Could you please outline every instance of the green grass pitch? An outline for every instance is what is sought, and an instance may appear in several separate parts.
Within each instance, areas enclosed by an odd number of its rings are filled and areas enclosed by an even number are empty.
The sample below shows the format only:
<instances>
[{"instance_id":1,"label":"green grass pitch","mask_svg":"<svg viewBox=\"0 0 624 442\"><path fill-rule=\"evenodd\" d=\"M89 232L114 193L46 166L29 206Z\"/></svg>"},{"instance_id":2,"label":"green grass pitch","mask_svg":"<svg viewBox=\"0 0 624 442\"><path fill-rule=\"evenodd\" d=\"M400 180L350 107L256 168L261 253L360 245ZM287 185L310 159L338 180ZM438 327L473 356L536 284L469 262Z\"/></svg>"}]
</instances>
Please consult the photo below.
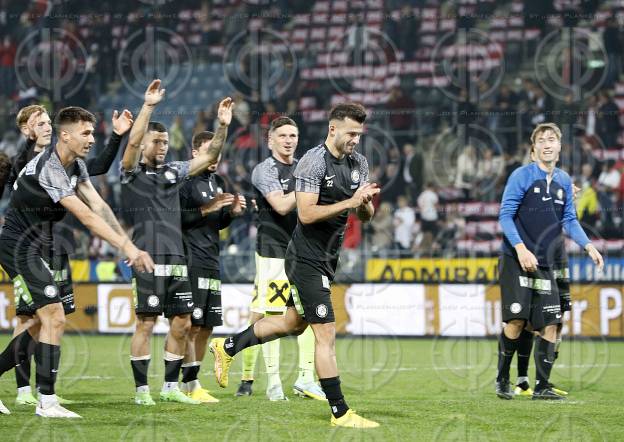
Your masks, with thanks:
<instances>
[{"instance_id":1,"label":"green grass pitch","mask_svg":"<svg viewBox=\"0 0 624 442\"><path fill-rule=\"evenodd\" d=\"M517 397L511 401L500 400L493 393L496 354L495 341L472 339L430 339L426 340L345 338L337 341L337 355L345 396L349 405L366 417L379 421L382 427L372 430L335 429L329 426L329 411L326 403L294 397L290 388L296 377L297 367L296 340L282 339L282 381L290 402L272 403L265 399L264 362L259 355L254 393L251 398L234 398L240 375L242 357L234 360L228 389L218 389L212 375L212 357L208 352L199 379L222 401L218 404L188 406L157 402L156 407L139 407L132 404L133 386L129 362L129 336L91 336L71 335L63 338L62 359L57 393L80 403L67 407L83 416L82 420L44 420L35 416L33 408L19 408L14 405L15 384L13 371L0 378L0 397L14 414L0 417L0 440L5 441L193 441L289 441L359 441L494 441L521 440L560 441L624 441L624 388L624 342L577 340L564 342L552 379L555 384L570 391L569 399L563 403L537 402ZM163 379L162 336L153 340L150 383L155 401ZM0 342L2 348L9 341L9 335L1 335Z\"/></svg>"}]
</instances>

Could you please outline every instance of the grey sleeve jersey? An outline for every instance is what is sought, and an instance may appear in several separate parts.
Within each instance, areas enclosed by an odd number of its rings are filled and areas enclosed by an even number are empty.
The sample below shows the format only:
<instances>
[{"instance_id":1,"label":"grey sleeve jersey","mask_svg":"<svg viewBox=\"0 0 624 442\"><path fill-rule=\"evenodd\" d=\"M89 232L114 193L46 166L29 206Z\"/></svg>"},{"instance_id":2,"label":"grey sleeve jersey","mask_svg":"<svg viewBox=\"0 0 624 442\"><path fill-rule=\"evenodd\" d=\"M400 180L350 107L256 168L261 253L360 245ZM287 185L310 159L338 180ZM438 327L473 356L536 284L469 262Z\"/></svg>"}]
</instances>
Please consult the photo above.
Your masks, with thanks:
<instances>
[{"instance_id":1,"label":"grey sleeve jersey","mask_svg":"<svg viewBox=\"0 0 624 442\"><path fill-rule=\"evenodd\" d=\"M58 203L62 199L69 196L75 195L74 187L76 183L72 183L60 161L57 155L52 154L42 167L38 178L40 186L45 190L54 203ZM82 182L89 178L86 166L82 160L76 160L81 174L76 178Z\"/></svg>"},{"instance_id":2,"label":"grey sleeve jersey","mask_svg":"<svg viewBox=\"0 0 624 442\"><path fill-rule=\"evenodd\" d=\"M294 173L296 181L296 191L300 192L313 193L319 194L323 178L326 170L325 155L326 151L324 146L322 145L314 148L309 151L302 157L297 166Z\"/></svg>"},{"instance_id":3,"label":"grey sleeve jersey","mask_svg":"<svg viewBox=\"0 0 624 442\"><path fill-rule=\"evenodd\" d=\"M355 151L354 155L359 164L360 182L360 187L368 183L369 179L369 169L368 162L365 156Z\"/></svg>"},{"instance_id":4,"label":"grey sleeve jersey","mask_svg":"<svg viewBox=\"0 0 624 442\"><path fill-rule=\"evenodd\" d=\"M270 193L276 191L283 191L282 186L279 180L279 174L273 158L269 158L259 164L252 170L252 185L265 197Z\"/></svg>"},{"instance_id":5,"label":"grey sleeve jersey","mask_svg":"<svg viewBox=\"0 0 624 442\"><path fill-rule=\"evenodd\" d=\"M185 161L176 161L167 163L168 167L177 171L177 179L179 183L189 176L190 170L190 161L189 160Z\"/></svg>"}]
</instances>

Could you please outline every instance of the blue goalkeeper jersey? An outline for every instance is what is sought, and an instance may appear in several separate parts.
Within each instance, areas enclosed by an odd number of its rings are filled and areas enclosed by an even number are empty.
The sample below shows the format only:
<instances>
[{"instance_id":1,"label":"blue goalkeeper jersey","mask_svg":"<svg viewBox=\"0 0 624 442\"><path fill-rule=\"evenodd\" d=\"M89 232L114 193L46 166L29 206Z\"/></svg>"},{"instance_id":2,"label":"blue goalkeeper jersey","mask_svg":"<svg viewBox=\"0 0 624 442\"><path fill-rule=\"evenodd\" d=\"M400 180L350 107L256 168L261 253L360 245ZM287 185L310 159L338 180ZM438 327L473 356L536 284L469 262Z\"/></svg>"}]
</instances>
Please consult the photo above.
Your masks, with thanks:
<instances>
[{"instance_id":1,"label":"blue goalkeeper jersey","mask_svg":"<svg viewBox=\"0 0 624 442\"><path fill-rule=\"evenodd\" d=\"M573 188L570 176L564 170L554 168L551 182L547 183L547 173L538 167L537 163L532 163L515 170L507 180L500 209L499 220L504 236L502 249L503 253L518 258L514 246L522 242L536 256L539 266L548 267L561 265L565 253L563 232L584 248L590 241L578 221L573 200Z\"/></svg>"}]
</instances>

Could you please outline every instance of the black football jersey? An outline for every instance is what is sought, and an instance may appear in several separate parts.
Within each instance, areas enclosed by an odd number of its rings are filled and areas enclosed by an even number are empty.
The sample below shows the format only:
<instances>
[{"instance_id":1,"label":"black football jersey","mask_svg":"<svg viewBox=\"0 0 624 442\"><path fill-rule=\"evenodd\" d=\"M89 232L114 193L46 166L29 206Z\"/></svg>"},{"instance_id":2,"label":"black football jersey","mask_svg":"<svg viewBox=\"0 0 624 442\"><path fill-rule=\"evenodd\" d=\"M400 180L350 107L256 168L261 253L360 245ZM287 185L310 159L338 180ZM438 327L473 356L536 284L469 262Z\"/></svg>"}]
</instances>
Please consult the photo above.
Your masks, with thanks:
<instances>
[{"instance_id":1,"label":"black football jersey","mask_svg":"<svg viewBox=\"0 0 624 442\"><path fill-rule=\"evenodd\" d=\"M121 182L121 189L123 218L133 229L133 242L138 248L146 251L153 256L184 256L183 242L181 228L179 190L189 173L190 161L169 162L157 168L148 167L145 163L139 163L133 171L125 171L122 167Z\"/></svg>"},{"instance_id":2,"label":"black football jersey","mask_svg":"<svg viewBox=\"0 0 624 442\"><path fill-rule=\"evenodd\" d=\"M66 169L62 164L54 146L50 146L27 163L13 184L10 202L6 214L2 235L3 240L15 241L18 252L26 246L30 252L41 253L47 256L51 256L52 248L52 228L54 224L62 219L68 211L58 201L69 196L75 195L75 190L78 184L89 179L86 165L83 160L77 159Z\"/></svg>"},{"instance_id":3,"label":"black football jersey","mask_svg":"<svg viewBox=\"0 0 624 442\"><path fill-rule=\"evenodd\" d=\"M364 156L356 152L339 159L333 156L326 146L322 144L308 151L300 160L294 173L296 181L296 192L318 193L318 205L330 205L351 198L357 189L368 181L368 163ZM335 217L324 221L308 224L303 224L298 221L288 248L288 255L292 255L295 259L318 263L333 276L337 265L339 252L343 240L348 214L348 209Z\"/></svg>"},{"instance_id":4,"label":"black football jersey","mask_svg":"<svg viewBox=\"0 0 624 442\"><path fill-rule=\"evenodd\" d=\"M200 175L186 179L180 193L180 203L182 214L182 224L184 241L187 254L187 259L189 266L218 272L220 248L219 231L229 226L232 220L229 211L229 207L223 208L206 216L201 216L200 207L206 205L219 194L226 191L225 183L222 177L207 171Z\"/></svg>"}]
</instances>

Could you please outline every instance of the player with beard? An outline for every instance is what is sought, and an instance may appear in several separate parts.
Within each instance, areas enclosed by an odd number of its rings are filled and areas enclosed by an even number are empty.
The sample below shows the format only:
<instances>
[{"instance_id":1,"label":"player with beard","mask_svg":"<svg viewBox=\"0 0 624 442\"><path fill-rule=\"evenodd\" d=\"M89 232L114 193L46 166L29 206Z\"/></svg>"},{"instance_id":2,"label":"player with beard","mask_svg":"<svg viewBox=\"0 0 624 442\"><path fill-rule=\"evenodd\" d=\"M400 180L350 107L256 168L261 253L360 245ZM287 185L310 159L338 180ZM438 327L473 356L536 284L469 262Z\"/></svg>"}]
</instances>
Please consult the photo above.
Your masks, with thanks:
<instances>
[{"instance_id":1,"label":"player with beard","mask_svg":"<svg viewBox=\"0 0 624 442\"><path fill-rule=\"evenodd\" d=\"M331 283L334 277L349 211L354 210L362 222L370 221L374 213L372 198L381 191L376 184L368 183L369 170L366 158L355 150L364 129L366 110L359 104L347 103L337 105L330 111L327 137L324 143L308 151L301 159L294 173L298 221L286 253L286 273L291 285L291 295L285 315L266 316L237 335L211 340L210 349L215 357L215 374L220 387L228 386L229 371L234 355L246 348L289 335L300 335L310 324L315 336L315 364L320 383L328 401L332 415L330 425L353 428L373 428L380 425L356 414L347 404L342 394L335 353L335 339L336 327L330 292Z\"/></svg>"},{"instance_id":2,"label":"player with beard","mask_svg":"<svg viewBox=\"0 0 624 442\"><path fill-rule=\"evenodd\" d=\"M78 107L70 107L60 110L56 120L58 139L55 147L47 148L30 161L22 170L14 184L5 224L0 235L0 264L13 280L17 312L28 309L36 315L41 325L38 335L28 337L30 330L26 330L12 340L0 356L0 374L22 363L27 356L20 345L23 339L38 339L35 348L36 373L40 396L35 413L42 417L63 418L81 417L61 406L55 394L55 385L60 359L61 342L65 321L65 315L60 296L60 290L47 263L52 245L52 227L69 211L94 234L109 242L124 253L139 272L153 270L153 262L149 254L138 249L128 238L121 228L110 208L97 193L90 182L84 160L94 142L93 137L95 118L90 112Z\"/></svg>"},{"instance_id":3,"label":"player with beard","mask_svg":"<svg viewBox=\"0 0 624 442\"><path fill-rule=\"evenodd\" d=\"M286 311L286 304L290 295L290 284L285 272L285 258L287 247L297 222L294 171L298 161L294 157L298 142L299 131L295 122L287 117L278 117L271 122L268 137L268 144L271 151L271 156L256 166L251 174L258 207L258 225L256 259L256 273L254 295L251 305L250 325L267 315L283 315ZM299 375L293 387L294 393L303 397L309 397L319 400L325 400L325 395L314 379L314 334L309 326L298 338L299 356ZM280 340L274 340L261 345L268 379L266 394L270 401L287 400L283 392L279 371L280 351ZM260 346L254 346L243 350L243 375L236 396L251 396L255 364Z\"/></svg>"},{"instance_id":4,"label":"player with beard","mask_svg":"<svg viewBox=\"0 0 624 442\"><path fill-rule=\"evenodd\" d=\"M132 283L136 316L136 326L131 343L131 365L136 388L135 403L139 405L154 405L147 380L147 375L150 359L150 342L157 317L164 312L170 323L170 328L166 339L164 360L165 378L160 395L160 400L190 404L201 404L198 400L190 398L179 389L178 380L186 349L194 303L183 244L180 210L179 190L186 177L198 175L217 162L227 134L227 125L221 122L209 147L190 161L165 162L169 140L167 130L161 123L150 121L155 106L163 99L165 92L159 80L153 80L146 90L144 103L131 130L129 141L121 163L122 205L128 222L133 228L133 240L151 253L156 263L153 273L145 274L133 273ZM219 103L219 114L231 114L233 103L229 97Z\"/></svg>"}]
</instances>

